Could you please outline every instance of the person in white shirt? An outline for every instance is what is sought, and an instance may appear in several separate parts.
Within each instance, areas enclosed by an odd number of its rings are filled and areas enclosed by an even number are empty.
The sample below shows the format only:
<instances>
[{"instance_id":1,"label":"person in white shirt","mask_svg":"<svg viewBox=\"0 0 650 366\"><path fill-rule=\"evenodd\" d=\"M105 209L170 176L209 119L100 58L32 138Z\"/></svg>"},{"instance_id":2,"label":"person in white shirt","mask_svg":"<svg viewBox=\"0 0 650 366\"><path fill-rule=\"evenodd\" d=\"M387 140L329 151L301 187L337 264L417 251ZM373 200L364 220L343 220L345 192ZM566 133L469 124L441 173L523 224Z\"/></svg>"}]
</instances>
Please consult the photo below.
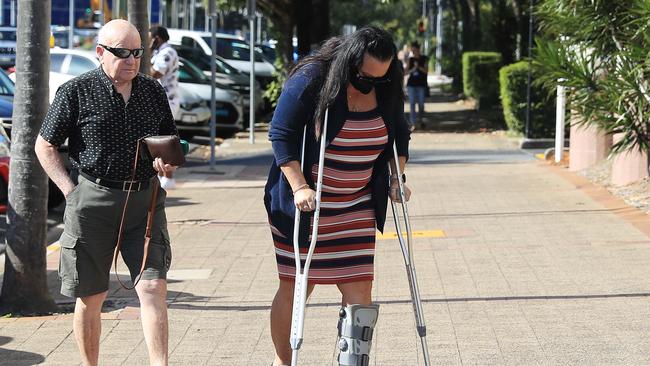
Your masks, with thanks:
<instances>
[{"instance_id":1,"label":"person in white shirt","mask_svg":"<svg viewBox=\"0 0 650 366\"><path fill-rule=\"evenodd\" d=\"M170 108L176 121L180 108L180 103L178 79L179 65L177 52L167 43L169 36L167 29L161 26L154 26L149 30L150 43L150 47L152 51L151 68L151 76L158 80L163 87L167 95ZM174 189L175 183L172 172L159 176L161 185L164 189Z\"/></svg>"}]
</instances>

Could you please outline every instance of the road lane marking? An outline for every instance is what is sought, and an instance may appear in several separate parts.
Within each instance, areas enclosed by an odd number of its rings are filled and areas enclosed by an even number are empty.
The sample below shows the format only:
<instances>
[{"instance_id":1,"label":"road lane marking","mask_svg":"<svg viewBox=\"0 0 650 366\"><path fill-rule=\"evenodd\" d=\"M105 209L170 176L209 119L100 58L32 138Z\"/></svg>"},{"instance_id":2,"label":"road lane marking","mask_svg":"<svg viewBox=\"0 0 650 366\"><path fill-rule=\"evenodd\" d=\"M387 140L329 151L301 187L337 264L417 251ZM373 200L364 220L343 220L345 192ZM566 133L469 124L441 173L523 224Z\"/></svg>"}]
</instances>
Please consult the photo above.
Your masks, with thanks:
<instances>
[{"instance_id":1,"label":"road lane marking","mask_svg":"<svg viewBox=\"0 0 650 366\"><path fill-rule=\"evenodd\" d=\"M412 238L443 238L447 237L446 233L442 230L415 231L412 232ZM377 240L386 240L397 239L397 232L386 232L382 234L378 232L376 236ZM404 237L406 237L406 231L403 232Z\"/></svg>"}]
</instances>

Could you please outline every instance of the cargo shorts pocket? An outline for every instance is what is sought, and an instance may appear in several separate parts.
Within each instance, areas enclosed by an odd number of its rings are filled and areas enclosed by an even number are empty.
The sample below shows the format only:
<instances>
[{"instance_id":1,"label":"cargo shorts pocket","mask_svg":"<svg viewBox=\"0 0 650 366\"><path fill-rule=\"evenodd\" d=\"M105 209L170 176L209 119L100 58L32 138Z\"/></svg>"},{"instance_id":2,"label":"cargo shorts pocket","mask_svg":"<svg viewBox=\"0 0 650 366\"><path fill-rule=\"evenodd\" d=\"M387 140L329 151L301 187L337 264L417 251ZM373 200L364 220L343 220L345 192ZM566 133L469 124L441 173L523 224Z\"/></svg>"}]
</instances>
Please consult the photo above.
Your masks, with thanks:
<instances>
[{"instance_id":1,"label":"cargo shorts pocket","mask_svg":"<svg viewBox=\"0 0 650 366\"><path fill-rule=\"evenodd\" d=\"M78 284L79 280L79 276L77 268L77 249L76 247L79 240L78 238L71 235L64 231L59 242L61 249L59 267L59 277L63 283L72 284Z\"/></svg>"},{"instance_id":2,"label":"cargo shorts pocket","mask_svg":"<svg viewBox=\"0 0 650 366\"><path fill-rule=\"evenodd\" d=\"M163 229L162 232L162 243L164 247L163 264L165 268L165 272L169 270L171 266L172 256L169 233L168 233L167 229Z\"/></svg>"}]
</instances>

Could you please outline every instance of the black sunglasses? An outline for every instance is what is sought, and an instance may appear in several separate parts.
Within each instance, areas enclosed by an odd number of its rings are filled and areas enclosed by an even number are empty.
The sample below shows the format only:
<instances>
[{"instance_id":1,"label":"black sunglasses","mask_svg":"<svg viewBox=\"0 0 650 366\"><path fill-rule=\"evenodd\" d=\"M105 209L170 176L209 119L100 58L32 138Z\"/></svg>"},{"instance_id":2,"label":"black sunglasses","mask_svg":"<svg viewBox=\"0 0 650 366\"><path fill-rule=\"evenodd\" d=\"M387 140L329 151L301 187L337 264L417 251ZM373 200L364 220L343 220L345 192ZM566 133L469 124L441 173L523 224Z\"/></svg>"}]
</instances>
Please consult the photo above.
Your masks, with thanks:
<instances>
[{"instance_id":1,"label":"black sunglasses","mask_svg":"<svg viewBox=\"0 0 650 366\"><path fill-rule=\"evenodd\" d=\"M144 53L144 48L131 49L123 48L116 48L108 46L101 44L97 44L114 55L119 58L124 59L128 58L131 54L135 58L141 58Z\"/></svg>"},{"instance_id":2,"label":"black sunglasses","mask_svg":"<svg viewBox=\"0 0 650 366\"><path fill-rule=\"evenodd\" d=\"M370 77L362 75L358 73L357 74L357 78L360 80L370 83L374 85L381 84L389 83L391 80L390 78L386 76L380 77Z\"/></svg>"}]
</instances>

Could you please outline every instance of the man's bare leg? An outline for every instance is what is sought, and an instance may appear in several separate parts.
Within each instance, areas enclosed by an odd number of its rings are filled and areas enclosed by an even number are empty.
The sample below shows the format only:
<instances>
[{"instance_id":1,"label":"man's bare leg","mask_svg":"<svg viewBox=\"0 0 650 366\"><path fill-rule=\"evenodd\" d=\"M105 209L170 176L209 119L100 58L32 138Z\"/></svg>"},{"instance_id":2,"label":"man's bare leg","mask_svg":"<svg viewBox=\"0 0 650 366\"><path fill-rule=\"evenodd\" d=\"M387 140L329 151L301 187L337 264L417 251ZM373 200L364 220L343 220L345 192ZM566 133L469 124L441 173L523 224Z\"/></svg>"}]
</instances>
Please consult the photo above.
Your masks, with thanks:
<instances>
[{"instance_id":1,"label":"man's bare leg","mask_svg":"<svg viewBox=\"0 0 650 366\"><path fill-rule=\"evenodd\" d=\"M166 280L160 279L155 280L141 280L136 287L136 291L140 300L141 310L141 318L144 335L148 350L150 361L150 365L161 366L166 366L168 363L168 323L166 297L167 293L167 284Z\"/></svg>"},{"instance_id":2,"label":"man's bare leg","mask_svg":"<svg viewBox=\"0 0 650 366\"><path fill-rule=\"evenodd\" d=\"M75 337L81 355L83 366L94 366L98 365L99 351L99 343L101 332L101 311L102 305L108 292L102 292L102 293L84 297L77 298L75 306L73 325Z\"/></svg>"}]
</instances>

